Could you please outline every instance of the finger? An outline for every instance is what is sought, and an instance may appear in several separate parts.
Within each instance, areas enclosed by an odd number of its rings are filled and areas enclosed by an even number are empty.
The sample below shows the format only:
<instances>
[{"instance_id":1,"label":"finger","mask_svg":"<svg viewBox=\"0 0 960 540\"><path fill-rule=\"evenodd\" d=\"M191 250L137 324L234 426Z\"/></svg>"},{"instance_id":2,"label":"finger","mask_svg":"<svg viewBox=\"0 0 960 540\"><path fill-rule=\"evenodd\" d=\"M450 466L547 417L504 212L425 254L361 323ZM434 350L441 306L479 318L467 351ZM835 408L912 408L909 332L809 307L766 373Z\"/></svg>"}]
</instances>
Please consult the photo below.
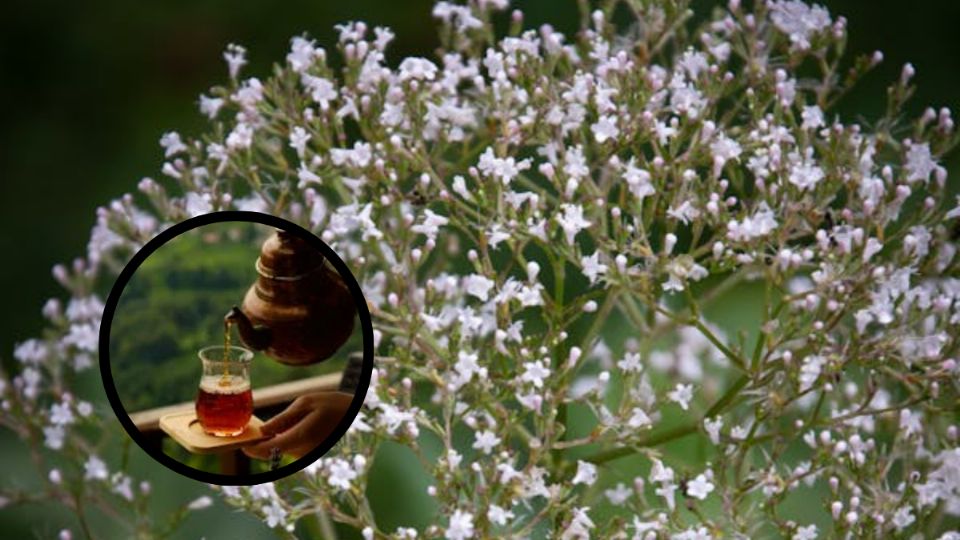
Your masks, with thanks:
<instances>
[{"instance_id":1,"label":"finger","mask_svg":"<svg viewBox=\"0 0 960 540\"><path fill-rule=\"evenodd\" d=\"M270 438L253 445L242 448L243 453L249 457L262 460L268 460L270 457L271 449L275 446L272 442L273 438Z\"/></svg>"},{"instance_id":2,"label":"finger","mask_svg":"<svg viewBox=\"0 0 960 540\"><path fill-rule=\"evenodd\" d=\"M282 435L287 439L282 443L284 453L299 458L311 451L329 438L335 425L330 423L328 418L319 410L308 415L300 422Z\"/></svg>"},{"instance_id":3,"label":"finger","mask_svg":"<svg viewBox=\"0 0 960 540\"><path fill-rule=\"evenodd\" d=\"M298 424L283 432L250 448L259 455L266 456L259 459L268 459L273 448L278 448L281 453L288 454L293 453L293 450L302 445L304 437L303 430Z\"/></svg>"},{"instance_id":4,"label":"finger","mask_svg":"<svg viewBox=\"0 0 960 540\"><path fill-rule=\"evenodd\" d=\"M292 403L289 407L266 422L260 428L262 433L266 435L273 435L285 431L294 425L310 412L304 405L304 403L298 399Z\"/></svg>"}]
</instances>

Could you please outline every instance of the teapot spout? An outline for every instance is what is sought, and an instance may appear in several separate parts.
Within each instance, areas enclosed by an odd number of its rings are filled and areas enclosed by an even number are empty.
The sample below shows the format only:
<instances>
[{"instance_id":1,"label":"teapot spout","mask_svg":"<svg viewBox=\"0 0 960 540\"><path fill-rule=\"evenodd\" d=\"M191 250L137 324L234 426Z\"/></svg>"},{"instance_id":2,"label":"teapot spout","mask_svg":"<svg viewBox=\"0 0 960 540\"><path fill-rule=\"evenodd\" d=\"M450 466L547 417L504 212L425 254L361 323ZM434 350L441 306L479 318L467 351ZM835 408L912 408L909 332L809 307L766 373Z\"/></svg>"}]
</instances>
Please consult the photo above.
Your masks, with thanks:
<instances>
[{"instance_id":1,"label":"teapot spout","mask_svg":"<svg viewBox=\"0 0 960 540\"><path fill-rule=\"evenodd\" d=\"M233 323L237 325L239 334L244 344L253 349L258 351L263 350L269 347L271 340L271 332L268 327L261 325L254 325L238 306L233 306L224 318L225 323Z\"/></svg>"}]
</instances>

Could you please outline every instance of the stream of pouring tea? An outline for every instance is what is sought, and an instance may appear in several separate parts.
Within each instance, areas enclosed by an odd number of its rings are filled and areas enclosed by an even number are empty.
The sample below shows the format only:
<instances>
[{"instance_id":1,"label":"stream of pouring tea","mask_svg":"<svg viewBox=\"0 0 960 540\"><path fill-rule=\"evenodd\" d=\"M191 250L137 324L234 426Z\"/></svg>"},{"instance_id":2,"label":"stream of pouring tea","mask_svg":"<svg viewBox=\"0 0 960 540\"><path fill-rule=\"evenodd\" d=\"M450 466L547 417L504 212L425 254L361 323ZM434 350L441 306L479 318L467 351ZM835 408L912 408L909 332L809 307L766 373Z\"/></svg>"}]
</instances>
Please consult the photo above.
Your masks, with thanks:
<instances>
[{"instance_id":1,"label":"stream of pouring tea","mask_svg":"<svg viewBox=\"0 0 960 540\"><path fill-rule=\"evenodd\" d=\"M220 381L220 386L226 386L230 384L230 379L228 362L230 358L231 336L231 329L233 322L230 318L224 321L224 345L222 361L223 359L223 375Z\"/></svg>"}]
</instances>

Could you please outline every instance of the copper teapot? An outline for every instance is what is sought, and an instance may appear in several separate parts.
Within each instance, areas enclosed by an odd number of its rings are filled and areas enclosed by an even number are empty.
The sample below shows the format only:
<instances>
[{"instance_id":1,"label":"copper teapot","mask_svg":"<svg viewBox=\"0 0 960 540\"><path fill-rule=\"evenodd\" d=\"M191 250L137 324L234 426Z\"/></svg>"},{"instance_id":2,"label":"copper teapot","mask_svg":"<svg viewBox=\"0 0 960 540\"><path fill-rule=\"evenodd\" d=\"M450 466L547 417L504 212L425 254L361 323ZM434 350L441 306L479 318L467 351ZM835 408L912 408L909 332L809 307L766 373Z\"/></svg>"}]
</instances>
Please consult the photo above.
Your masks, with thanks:
<instances>
[{"instance_id":1,"label":"copper teapot","mask_svg":"<svg viewBox=\"0 0 960 540\"><path fill-rule=\"evenodd\" d=\"M300 237L282 230L278 230L263 243L256 265L258 279L248 290L240 307L234 306L225 317L226 322L236 323L241 340L248 346L284 364L301 365L318 363L332 356L349 338L353 330L356 308L350 292L339 273L326 264L323 254Z\"/></svg>"}]
</instances>

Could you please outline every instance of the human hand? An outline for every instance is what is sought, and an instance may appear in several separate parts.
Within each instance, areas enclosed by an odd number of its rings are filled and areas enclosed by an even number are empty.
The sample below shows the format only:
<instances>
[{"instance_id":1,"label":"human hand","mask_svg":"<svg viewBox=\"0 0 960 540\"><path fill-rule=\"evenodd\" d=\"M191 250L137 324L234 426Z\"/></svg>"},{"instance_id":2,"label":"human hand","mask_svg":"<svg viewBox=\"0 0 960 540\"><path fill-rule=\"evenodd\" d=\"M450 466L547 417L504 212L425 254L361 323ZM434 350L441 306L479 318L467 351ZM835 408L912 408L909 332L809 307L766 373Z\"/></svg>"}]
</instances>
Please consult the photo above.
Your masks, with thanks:
<instances>
[{"instance_id":1,"label":"human hand","mask_svg":"<svg viewBox=\"0 0 960 540\"><path fill-rule=\"evenodd\" d=\"M244 453L251 457L265 460L270 459L271 448L278 448L281 453L291 455L298 458L314 449L330 435L346 413L354 397L353 394L338 392L318 392L298 397L282 412L272 418L261 426L262 433L271 437L243 449Z\"/></svg>"}]
</instances>

